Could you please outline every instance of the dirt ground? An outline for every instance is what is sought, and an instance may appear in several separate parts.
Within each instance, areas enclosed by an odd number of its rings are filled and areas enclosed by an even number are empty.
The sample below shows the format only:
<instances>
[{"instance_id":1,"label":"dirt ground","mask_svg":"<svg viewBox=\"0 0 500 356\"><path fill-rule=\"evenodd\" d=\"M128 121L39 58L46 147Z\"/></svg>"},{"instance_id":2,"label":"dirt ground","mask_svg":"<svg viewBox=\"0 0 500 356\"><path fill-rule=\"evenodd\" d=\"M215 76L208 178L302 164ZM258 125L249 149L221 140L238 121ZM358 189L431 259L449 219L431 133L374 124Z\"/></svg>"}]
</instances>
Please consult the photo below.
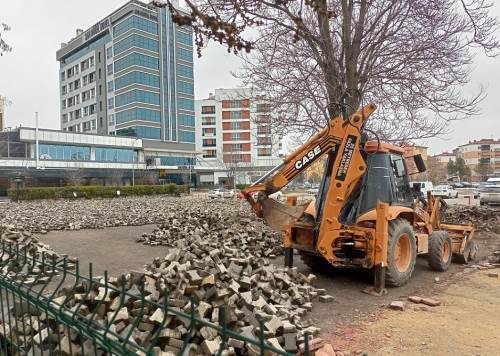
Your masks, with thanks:
<instances>
[{"instance_id":1,"label":"dirt ground","mask_svg":"<svg viewBox=\"0 0 500 356\"><path fill-rule=\"evenodd\" d=\"M341 325L334 333L326 333L321 336L331 342L336 350L340 350L343 354L396 355L499 355L500 339L498 332L498 323L500 319L500 278L487 277L490 272L500 272L500 269L479 271L455 276L447 287L440 291L432 291L441 302L442 306L431 307L405 302L405 311L384 310L373 317L349 324ZM430 292L419 295L428 296Z\"/></svg>"},{"instance_id":2,"label":"dirt ground","mask_svg":"<svg viewBox=\"0 0 500 356\"><path fill-rule=\"evenodd\" d=\"M500 320L500 308L495 308L500 302L500 281L486 277L484 272L470 274L463 278L463 265L453 264L447 272L442 273L431 271L425 258L418 258L416 271L409 284L399 288L390 288L386 296L376 297L362 293L363 289L372 284L371 275L365 271L333 269L317 275L316 287L325 289L335 298L335 302L325 304L316 302L309 317L314 324L322 329L322 337L332 341L337 348L344 350L366 352L370 354L418 354L425 353L440 355L455 354L491 355L500 342L493 334L498 330L492 326ZM134 270L141 270L144 264L151 262L155 258L164 256L168 248L146 246L135 242L138 236L153 229L154 225L131 227L119 227L96 230L64 231L54 231L42 236L42 240L61 253L66 253L79 258L83 271L87 270L88 262L93 262L95 274L102 274L105 268L114 276ZM411 307L404 312L389 311L387 307L390 302L396 300L404 300L410 295L435 296L444 302L443 306L431 309L427 307L423 311L420 305ZM493 234L477 234L480 247L480 259L486 256L500 243L500 237ZM301 272L312 273L296 254L295 264ZM274 260L277 265L283 265L283 257ZM458 341L462 341L462 349L458 349Z\"/></svg>"}]
</instances>

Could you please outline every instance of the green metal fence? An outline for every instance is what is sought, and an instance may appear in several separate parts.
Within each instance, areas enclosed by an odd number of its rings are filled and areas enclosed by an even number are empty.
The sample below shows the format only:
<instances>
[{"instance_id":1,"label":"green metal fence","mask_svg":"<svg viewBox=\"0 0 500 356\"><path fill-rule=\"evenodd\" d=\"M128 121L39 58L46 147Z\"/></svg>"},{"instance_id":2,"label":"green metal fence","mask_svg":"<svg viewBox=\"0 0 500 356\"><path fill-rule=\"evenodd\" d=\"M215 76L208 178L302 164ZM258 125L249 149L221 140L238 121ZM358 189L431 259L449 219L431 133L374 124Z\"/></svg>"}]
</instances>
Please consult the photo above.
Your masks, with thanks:
<instances>
[{"instance_id":1,"label":"green metal fence","mask_svg":"<svg viewBox=\"0 0 500 356\"><path fill-rule=\"evenodd\" d=\"M144 291L145 283L139 283L139 288L130 287L132 282L124 276L117 278L110 278L106 271L102 277L93 276L91 263L85 276L81 272L78 262L72 263L65 258L58 259L49 253L34 254L30 247L1 243L0 258L0 355L100 355L104 354L123 355L169 355L165 350L181 355L200 354L197 344L201 340L197 330L205 326L212 333L216 333L215 341L202 343L204 353L227 354L228 344L244 345L248 354L271 355L292 355L267 342L262 320L252 335L238 333L227 326L227 306L220 306L217 324L199 317L196 311L198 304L191 298L188 308L181 309L169 304L168 290L161 291L157 302L151 300ZM308 336L306 332L303 339L305 355L309 355ZM171 328L172 319L181 324L176 328Z\"/></svg>"}]
</instances>

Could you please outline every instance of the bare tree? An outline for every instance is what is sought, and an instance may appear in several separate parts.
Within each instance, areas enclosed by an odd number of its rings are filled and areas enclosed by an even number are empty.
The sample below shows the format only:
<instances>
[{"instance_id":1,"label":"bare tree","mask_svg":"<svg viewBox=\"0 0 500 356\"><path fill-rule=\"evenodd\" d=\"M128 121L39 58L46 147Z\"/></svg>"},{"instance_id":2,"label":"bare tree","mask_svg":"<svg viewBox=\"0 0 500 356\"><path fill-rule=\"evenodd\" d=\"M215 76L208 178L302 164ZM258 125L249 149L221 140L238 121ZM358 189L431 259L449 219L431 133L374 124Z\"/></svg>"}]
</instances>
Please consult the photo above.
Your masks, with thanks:
<instances>
[{"instance_id":1,"label":"bare tree","mask_svg":"<svg viewBox=\"0 0 500 356\"><path fill-rule=\"evenodd\" d=\"M4 23L0 23L0 56L3 56L4 53L12 50L12 47L6 43L2 36L3 33L11 30L10 26Z\"/></svg>"},{"instance_id":2,"label":"bare tree","mask_svg":"<svg viewBox=\"0 0 500 356\"><path fill-rule=\"evenodd\" d=\"M285 133L290 130L311 133L323 125L329 117L340 115L344 100L349 114L365 102L373 101L379 105L379 110L369 124L382 138L402 140L431 137L445 132L448 122L478 113L478 104L485 95L483 87L471 96L464 96L461 90L468 82L475 48L479 48L488 56L496 55L500 45L494 35L498 27L498 20L488 14L493 2L486 0L296 0L269 1L265 0L214 0L186 1L192 13L188 16L175 11L168 1L176 23L193 25L198 50L210 39L226 44L231 52L252 52L245 56L246 62L242 77L266 94L280 116L276 122ZM251 42L252 31L244 31L250 27L258 27L259 35Z\"/></svg>"}]
</instances>

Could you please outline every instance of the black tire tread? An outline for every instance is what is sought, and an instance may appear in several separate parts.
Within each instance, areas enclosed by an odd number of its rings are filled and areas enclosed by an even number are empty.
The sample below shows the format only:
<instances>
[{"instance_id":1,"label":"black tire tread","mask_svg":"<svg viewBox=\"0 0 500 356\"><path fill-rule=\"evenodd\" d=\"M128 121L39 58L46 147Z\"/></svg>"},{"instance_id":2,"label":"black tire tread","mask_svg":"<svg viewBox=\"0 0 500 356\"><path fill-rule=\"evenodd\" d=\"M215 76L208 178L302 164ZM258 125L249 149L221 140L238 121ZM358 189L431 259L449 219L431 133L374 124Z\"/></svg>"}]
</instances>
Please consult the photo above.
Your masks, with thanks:
<instances>
[{"instance_id":1,"label":"black tire tread","mask_svg":"<svg viewBox=\"0 0 500 356\"><path fill-rule=\"evenodd\" d=\"M413 228L409 221L403 218L398 218L390 221L388 229L388 246L387 250L388 258L388 264L385 276L386 285L396 287L402 286L408 282L414 272L416 261L416 242ZM403 274L398 271L394 268L392 268L391 259L392 249L396 240L404 230L407 230L413 243L413 257L407 272Z\"/></svg>"},{"instance_id":2,"label":"black tire tread","mask_svg":"<svg viewBox=\"0 0 500 356\"><path fill-rule=\"evenodd\" d=\"M428 261L429 265L433 270L443 272L447 270L451 263L452 257L451 255L447 263L443 263L441 252L442 254L442 248L444 243L449 243L450 251L451 252L452 243L446 231L439 230L434 232L429 236L429 240Z\"/></svg>"}]
</instances>

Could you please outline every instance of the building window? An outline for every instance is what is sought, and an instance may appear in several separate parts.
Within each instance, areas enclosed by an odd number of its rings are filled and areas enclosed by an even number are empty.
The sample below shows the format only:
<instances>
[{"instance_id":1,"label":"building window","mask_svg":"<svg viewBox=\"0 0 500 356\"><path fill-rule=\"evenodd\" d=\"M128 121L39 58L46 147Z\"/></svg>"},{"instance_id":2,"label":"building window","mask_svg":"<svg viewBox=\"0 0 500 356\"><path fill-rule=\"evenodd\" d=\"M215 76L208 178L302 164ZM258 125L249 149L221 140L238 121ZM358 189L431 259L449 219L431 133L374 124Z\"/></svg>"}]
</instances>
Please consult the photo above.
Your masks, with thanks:
<instances>
[{"instance_id":1,"label":"building window","mask_svg":"<svg viewBox=\"0 0 500 356\"><path fill-rule=\"evenodd\" d=\"M109 64L108 66L107 64L107 75L112 75L113 73L113 64Z\"/></svg>"},{"instance_id":2,"label":"building window","mask_svg":"<svg viewBox=\"0 0 500 356\"><path fill-rule=\"evenodd\" d=\"M269 137L258 137L257 140L257 144L260 145L271 145L271 138Z\"/></svg>"},{"instance_id":3,"label":"building window","mask_svg":"<svg viewBox=\"0 0 500 356\"><path fill-rule=\"evenodd\" d=\"M136 71L134 71L115 79L115 85L117 90L132 84L140 84L153 87L160 88L160 80L159 76L147 73Z\"/></svg>"},{"instance_id":4,"label":"building window","mask_svg":"<svg viewBox=\"0 0 500 356\"><path fill-rule=\"evenodd\" d=\"M258 148L258 156L271 156L271 148Z\"/></svg>"},{"instance_id":5,"label":"building window","mask_svg":"<svg viewBox=\"0 0 500 356\"><path fill-rule=\"evenodd\" d=\"M202 131L202 136L206 137L210 137L215 136L216 132L216 129L214 128L203 128Z\"/></svg>"},{"instance_id":6,"label":"building window","mask_svg":"<svg viewBox=\"0 0 500 356\"><path fill-rule=\"evenodd\" d=\"M158 34L158 28L157 23L143 18L135 15L133 15L124 20L118 24L113 28L113 35L116 37L134 28L147 32L154 34Z\"/></svg>"},{"instance_id":7,"label":"building window","mask_svg":"<svg viewBox=\"0 0 500 356\"><path fill-rule=\"evenodd\" d=\"M64 81L66 79L66 75L64 71L60 73L61 79L61 81Z\"/></svg>"},{"instance_id":8,"label":"building window","mask_svg":"<svg viewBox=\"0 0 500 356\"><path fill-rule=\"evenodd\" d=\"M216 158L217 156L217 151L215 150L204 150L203 153L203 158Z\"/></svg>"},{"instance_id":9,"label":"building window","mask_svg":"<svg viewBox=\"0 0 500 356\"><path fill-rule=\"evenodd\" d=\"M202 120L202 125L215 125L216 122L215 117L203 117Z\"/></svg>"},{"instance_id":10,"label":"building window","mask_svg":"<svg viewBox=\"0 0 500 356\"><path fill-rule=\"evenodd\" d=\"M189 94L190 95L194 95L194 84L189 82L184 82L186 81L179 80L177 83L177 89L179 93Z\"/></svg>"},{"instance_id":11,"label":"building window","mask_svg":"<svg viewBox=\"0 0 500 356\"><path fill-rule=\"evenodd\" d=\"M96 106L97 105L93 104L89 106L89 114L91 115L95 113L96 111Z\"/></svg>"},{"instance_id":12,"label":"building window","mask_svg":"<svg viewBox=\"0 0 500 356\"><path fill-rule=\"evenodd\" d=\"M256 109L257 112L269 112L270 110L270 104L257 104Z\"/></svg>"},{"instance_id":13,"label":"building window","mask_svg":"<svg viewBox=\"0 0 500 356\"><path fill-rule=\"evenodd\" d=\"M63 95L66 94L67 94L67 86L65 85L63 86L62 87L61 91Z\"/></svg>"},{"instance_id":14,"label":"building window","mask_svg":"<svg viewBox=\"0 0 500 356\"><path fill-rule=\"evenodd\" d=\"M91 73L88 75L89 81L89 83L93 83L95 80L95 72Z\"/></svg>"},{"instance_id":15,"label":"building window","mask_svg":"<svg viewBox=\"0 0 500 356\"><path fill-rule=\"evenodd\" d=\"M187 33L182 31L177 30L179 31L176 31L176 36L177 42L187 46L192 47L193 43L192 38L193 37L191 32Z\"/></svg>"},{"instance_id":16,"label":"building window","mask_svg":"<svg viewBox=\"0 0 500 356\"><path fill-rule=\"evenodd\" d=\"M75 110L75 119L79 119L83 116L82 115L81 109L77 109L79 110Z\"/></svg>"},{"instance_id":17,"label":"building window","mask_svg":"<svg viewBox=\"0 0 500 356\"><path fill-rule=\"evenodd\" d=\"M137 153L132 149L107 148L99 147L95 147L95 153L96 161L101 161L105 162L109 161L114 162L132 162L136 161Z\"/></svg>"},{"instance_id":18,"label":"building window","mask_svg":"<svg viewBox=\"0 0 500 356\"><path fill-rule=\"evenodd\" d=\"M107 91L109 92L113 92L114 90L114 82L112 81L108 81L107 84Z\"/></svg>"},{"instance_id":19,"label":"building window","mask_svg":"<svg viewBox=\"0 0 500 356\"><path fill-rule=\"evenodd\" d=\"M107 55L107 59L111 58L113 55L113 51L112 47L108 47L106 50Z\"/></svg>"},{"instance_id":20,"label":"building window","mask_svg":"<svg viewBox=\"0 0 500 356\"><path fill-rule=\"evenodd\" d=\"M195 119L194 115L189 115L180 113L178 116L179 120L179 125L191 127L195 127Z\"/></svg>"},{"instance_id":21,"label":"building window","mask_svg":"<svg viewBox=\"0 0 500 356\"><path fill-rule=\"evenodd\" d=\"M202 106L202 114L215 114L215 106Z\"/></svg>"},{"instance_id":22,"label":"building window","mask_svg":"<svg viewBox=\"0 0 500 356\"><path fill-rule=\"evenodd\" d=\"M177 50L177 59L186 61L191 62L193 61L193 51L178 47Z\"/></svg>"},{"instance_id":23,"label":"building window","mask_svg":"<svg viewBox=\"0 0 500 356\"><path fill-rule=\"evenodd\" d=\"M62 119L63 123L67 123L68 121L68 116L66 113L62 115Z\"/></svg>"},{"instance_id":24,"label":"building window","mask_svg":"<svg viewBox=\"0 0 500 356\"><path fill-rule=\"evenodd\" d=\"M121 53L126 50L133 47L137 47L145 49L154 52L158 52L159 48L158 45L158 41L136 34L130 36L114 44L114 55ZM191 56L192 58L192 51Z\"/></svg>"},{"instance_id":25,"label":"building window","mask_svg":"<svg viewBox=\"0 0 500 356\"><path fill-rule=\"evenodd\" d=\"M95 88L91 88L93 89L90 89L90 94L91 98L95 98Z\"/></svg>"},{"instance_id":26,"label":"building window","mask_svg":"<svg viewBox=\"0 0 500 356\"><path fill-rule=\"evenodd\" d=\"M87 106L83 108L83 115L84 117L89 115L89 106Z\"/></svg>"},{"instance_id":27,"label":"building window","mask_svg":"<svg viewBox=\"0 0 500 356\"><path fill-rule=\"evenodd\" d=\"M118 124L136 120L159 122L161 121L161 116L160 111L156 110L140 108L135 108L116 113L116 123Z\"/></svg>"},{"instance_id":28,"label":"building window","mask_svg":"<svg viewBox=\"0 0 500 356\"><path fill-rule=\"evenodd\" d=\"M143 90L135 89L130 91L123 94L117 95L115 99L115 103L116 107L120 107L134 102L140 102L150 104L159 105L160 101L159 94L157 93L145 91Z\"/></svg>"},{"instance_id":29,"label":"building window","mask_svg":"<svg viewBox=\"0 0 500 356\"><path fill-rule=\"evenodd\" d=\"M61 103L62 109L65 109L66 107L66 101L64 98Z\"/></svg>"},{"instance_id":30,"label":"building window","mask_svg":"<svg viewBox=\"0 0 500 356\"><path fill-rule=\"evenodd\" d=\"M216 139L203 139L203 146L206 147L215 147L216 145Z\"/></svg>"},{"instance_id":31,"label":"building window","mask_svg":"<svg viewBox=\"0 0 500 356\"><path fill-rule=\"evenodd\" d=\"M64 160L81 161L90 160L90 147L80 146L63 145L47 144L39 144L39 158L43 160L43 159L54 160ZM73 131L73 127L69 127L69 131ZM77 127L77 131L79 131L79 127Z\"/></svg>"},{"instance_id":32,"label":"building window","mask_svg":"<svg viewBox=\"0 0 500 356\"><path fill-rule=\"evenodd\" d=\"M88 76L86 75L84 76L83 77L83 86L86 86L88 83Z\"/></svg>"},{"instance_id":33,"label":"building window","mask_svg":"<svg viewBox=\"0 0 500 356\"><path fill-rule=\"evenodd\" d=\"M91 121L92 129L95 130L96 128L96 119L94 119Z\"/></svg>"},{"instance_id":34,"label":"building window","mask_svg":"<svg viewBox=\"0 0 500 356\"><path fill-rule=\"evenodd\" d=\"M243 129L243 122L231 122L230 125L230 129L233 130L239 130Z\"/></svg>"},{"instance_id":35,"label":"building window","mask_svg":"<svg viewBox=\"0 0 500 356\"><path fill-rule=\"evenodd\" d=\"M179 141L181 142L185 142L194 143L195 141L195 132L193 131L187 131L179 130Z\"/></svg>"},{"instance_id":36,"label":"building window","mask_svg":"<svg viewBox=\"0 0 500 356\"><path fill-rule=\"evenodd\" d=\"M243 133L239 132L235 133L231 133L231 140L236 141L243 140Z\"/></svg>"},{"instance_id":37,"label":"building window","mask_svg":"<svg viewBox=\"0 0 500 356\"><path fill-rule=\"evenodd\" d=\"M112 114L108 115L108 121L109 125L115 125L115 114Z\"/></svg>"},{"instance_id":38,"label":"building window","mask_svg":"<svg viewBox=\"0 0 500 356\"><path fill-rule=\"evenodd\" d=\"M118 72L133 65L135 65L153 69L159 69L159 63L158 58L134 52L114 62L114 72Z\"/></svg>"},{"instance_id":39,"label":"building window","mask_svg":"<svg viewBox=\"0 0 500 356\"><path fill-rule=\"evenodd\" d=\"M179 109L194 111L194 100L192 99L182 98L178 98L178 103Z\"/></svg>"},{"instance_id":40,"label":"building window","mask_svg":"<svg viewBox=\"0 0 500 356\"><path fill-rule=\"evenodd\" d=\"M189 66L182 64L177 64L177 75L189 78L193 78L193 68L190 66Z\"/></svg>"},{"instance_id":41,"label":"building window","mask_svg":"<svg viewBox=\"0 0 500 356\"><path fill-rule=\"evenodd\" d=\"M94 65L94 57L93 56L89 58L90 60L90 67L93 67Z\"/></svg>"},{"instance_id":42,"label":"building window","mask_svg":"<svg viewBox=\"0 0 500 356\"><path fill-rule=\"evenodd\" d=\"M108 101L108 109L113 109L114 107L114 98L109 98Z\"/></svg>"},{"instance_id":43,"label":"building window","mask_svg":"<svg viewBox=\"0 0 500 356\"><path fill-rule=\"evenodd\" d=\"M122 129L116 130L116 136L127 136L144 138L149 139L160 139L160 128L144 126L133 126Z\"/></svg>"}]
</instances>

